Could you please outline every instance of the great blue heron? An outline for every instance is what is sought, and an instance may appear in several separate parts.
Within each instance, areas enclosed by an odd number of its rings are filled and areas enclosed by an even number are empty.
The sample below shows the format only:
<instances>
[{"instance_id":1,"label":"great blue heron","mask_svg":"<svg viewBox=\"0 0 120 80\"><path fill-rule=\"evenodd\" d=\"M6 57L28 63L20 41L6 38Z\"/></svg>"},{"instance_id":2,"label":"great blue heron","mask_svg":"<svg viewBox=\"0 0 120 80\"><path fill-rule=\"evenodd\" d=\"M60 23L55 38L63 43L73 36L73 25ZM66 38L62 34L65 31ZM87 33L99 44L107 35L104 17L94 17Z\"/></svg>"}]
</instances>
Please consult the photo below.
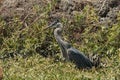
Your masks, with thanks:
<instances>
[{"instance_id":1,"label":"great blue heron","mask_svg":"<svg viewBox=\"0 0 120 80\"><path fill-rule=\"evenodd\" d=\"M55 38L59 45L61 49L61 51L63 58L66 58L64 59L72 62L75 63L77 68L92 68L92 66L94 66L93 62L86 56L81 52L73 47L67 42L63 41L61 36L62 32L62 27L63 27L62 23L58 22L60 21L56 21L54 22L49 26L44 29L46 29L52 27L50 28L55 28L54 33Z\"/></svg>"}]
</instances>

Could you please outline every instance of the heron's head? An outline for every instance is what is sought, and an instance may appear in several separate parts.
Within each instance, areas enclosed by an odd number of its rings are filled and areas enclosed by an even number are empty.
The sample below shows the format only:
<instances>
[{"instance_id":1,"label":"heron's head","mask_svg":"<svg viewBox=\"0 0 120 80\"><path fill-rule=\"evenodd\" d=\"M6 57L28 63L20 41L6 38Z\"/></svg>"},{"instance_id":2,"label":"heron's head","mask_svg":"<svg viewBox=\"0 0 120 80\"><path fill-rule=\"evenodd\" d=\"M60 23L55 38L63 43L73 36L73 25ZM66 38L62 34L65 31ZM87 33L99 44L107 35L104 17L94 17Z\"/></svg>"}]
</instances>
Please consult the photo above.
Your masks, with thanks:
<instances>
[{"instance_id":1,"label":"heron's head","mask_svg":"<svg viewBox=\"0 0 120 80\"><path fill-rule=\"evenodd\" d=\"M45 30L49 28L54 28L52 29L58 28L62 28L63 27L62 23L61 23L57 20L55 21L45 28Z\"/></svg>"}]
</instances>

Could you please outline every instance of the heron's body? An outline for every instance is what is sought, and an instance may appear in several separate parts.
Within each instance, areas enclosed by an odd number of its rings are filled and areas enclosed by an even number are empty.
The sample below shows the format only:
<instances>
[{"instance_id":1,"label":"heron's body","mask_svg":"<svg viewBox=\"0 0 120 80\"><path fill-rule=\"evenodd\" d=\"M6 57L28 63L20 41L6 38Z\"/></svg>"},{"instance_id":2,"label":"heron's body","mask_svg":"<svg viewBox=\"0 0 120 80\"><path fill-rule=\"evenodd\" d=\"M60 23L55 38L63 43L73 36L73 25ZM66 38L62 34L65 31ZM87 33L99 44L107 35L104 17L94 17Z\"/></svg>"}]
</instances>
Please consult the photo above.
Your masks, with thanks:
<instances>
[{"instance_id":1,"label":"heron's body","mask_svg":"<svg viewBox=\"0 0 120 80\"><path fill-rule=\"evenodd\" d=\"M64 41L61 36L62 32L62 24L60 22L56 23L58 22L54 22L53 24L48 27L50 27L55 26L52 28L55 28L54 33L55 38L59 45L61 49L62 56L65 60L70 61L74 63L75 63L77 68L92 68L93 64L93 62L91 60L78 50L73 47L67 42Z\"/></svg>"},{"instance_id":2,"label":"heron's body","mask_svg":"<svg viewBox=\"0 0 120 80\"><path fill-rule=\"evenodd\" d=\"M64 60L70 61L74 63L75 63L78 68L92 68L93 64L90 60L89 58L88 58L82 53L76 49L71 46L68 42L63 41L62 36L61 38L62 31L62 27L59 27L54 30L54 34L55 38L59 45L61 49L62 57L66 59Z\"/></svg>"},{"instance_id":3,"label":"heron's body","mask_svg":"<svg viewBox=\"0 0 120 80\"><path fill-rule=\"evenodd\" d=\"M92 68L93 64L90 60L90 59L86 57L83 53L80 52L76 49L72 47L73 48L71 48L67 50L68 52L69 60L76 64L77 68L88 68L86 69Z\"/></svg>"}]
</instances>

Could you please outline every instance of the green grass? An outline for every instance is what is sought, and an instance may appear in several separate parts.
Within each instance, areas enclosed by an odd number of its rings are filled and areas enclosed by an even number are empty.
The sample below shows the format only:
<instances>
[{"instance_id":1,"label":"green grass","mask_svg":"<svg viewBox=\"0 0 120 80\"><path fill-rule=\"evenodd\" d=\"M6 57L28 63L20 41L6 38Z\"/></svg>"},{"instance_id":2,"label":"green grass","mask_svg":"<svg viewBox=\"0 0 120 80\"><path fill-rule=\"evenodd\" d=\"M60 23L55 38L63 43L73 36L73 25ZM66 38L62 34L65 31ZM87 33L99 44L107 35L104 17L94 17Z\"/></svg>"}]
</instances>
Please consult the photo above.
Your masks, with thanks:
<instances>
[{"instance_id":1,"label":"green grass","mask_svg":"<svg viewBox=\"0 0 120 80\"><path fill-rule=\"evenodd\" d=\"M17 57L17 59L7 59L6 61L2 61L1 64L4 66L2 66L4 70L4 80L34 80L32 79L37 80L118 80L120 75L120 70L120 66L119 62L115 62L114 60L114 64L111 59L110 61L109 66L105 68L95 69L94 68L90 70L81 70L75 69L73 65L70 63L56 62L55 63L53 59L49 58L45 59L47 58L42 58L42 57L38 55L34 55L30 57L24 59L20 57ZM116 64L117 63L119 64Z\"/></svg>"},{"instance_id":2,"label":"green grass","mask_svg":"<svg viewBox=\"0 0 120 80\"><path fill-rule=\"evenodd\" d=\"M60 57L60 51L59 47L54 38L53 34L53 30L50 29L46 31L42 31L44 30L42 29L48 25L49 17L48 13L54 8L55 1L53 0L53 3L48 5L42 6L36 5L32 7L35 11L34 13L40 17L44 17L45 18L40 18L35 21L33 21L37 19L32 16L28 16L24 22L17 16L11 19L10 24L2 19L1 17L0 22L0 56L4 56L11 53L15 53L20 54L20 56L16 56L13 58L9 58L2 60L0 60L0 66L2 66L4 79L2 80L119 80L120 78L120 13L118 13L118 22L110 27L109 28L105 28L105 26L97 24L99 18L92 7L88 6L83 10L81 14L75 14L73 18L71 20L72 24L69 23L70 19L64 18L64 17L60 19L61 21L64 25L64 29L63 33L65 40L70 42L73 46L86 54L90 54L93 53L97 54L102 55L101 61L104 63L104 67L96 69L94 68L90 70L80 70L76 69L74 64L68 62L56 61L55 60L55 59ZM52 57L46 58L44 58L37 53L36 52L35 48L37 47L41 47L42 45L43 51L43 52L51 54L58 53L58 54ZM78 38L75 37L76 34L79 34ZM46 46L46 43L50 45ZM25 56L27 57L22 57L21 55ZM27 26L24 24L28 24ZM32 21L33 23L30 22Z\"/></svg>"}]
</instances>

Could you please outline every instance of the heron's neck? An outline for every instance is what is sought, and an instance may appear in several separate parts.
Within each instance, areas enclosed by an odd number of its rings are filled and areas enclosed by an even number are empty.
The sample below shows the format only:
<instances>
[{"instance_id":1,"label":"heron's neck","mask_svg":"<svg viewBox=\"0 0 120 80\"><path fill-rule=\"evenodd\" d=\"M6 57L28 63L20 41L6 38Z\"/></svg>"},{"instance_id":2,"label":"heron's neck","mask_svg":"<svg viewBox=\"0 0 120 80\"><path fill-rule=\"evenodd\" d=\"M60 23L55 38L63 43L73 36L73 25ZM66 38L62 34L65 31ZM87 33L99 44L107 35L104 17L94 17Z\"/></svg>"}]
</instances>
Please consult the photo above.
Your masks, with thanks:
<instances>
[{"instance_id":1,"label":"heron's neck","mask_svg":"<svg viewBox=\"0 0 120 80\"><path fill-rule=\"evenodd\" d=\"M67 49L66 51L65 43L62 39L61 34L62 36L62 28L56 28L54 31L54 35L57 42L58 43L61 50L62 57L66 59L64 60L68 60Z\"/></svg>"},{"instance_id":2,"label":"heron's neck","mask_svg":"<svg viewBox=\"0 0 120 80\"><path fill-rule=\"evenodd\" d=\"M62 28L56 28L54 32L54 34L55 38L59 45L65 46L67 49L71 47L70 44L62 39Z\"/></svg>"},{"instance_id":3,"label":"heron's neck","mask_svg":"<svg viewBox=\"0 0 120 80\"><path fill-rule=\"evenodd\" d=\"M62 34L62 28L56 28L54 31L54 35L57 41L63 38L61 36Z\"/></svg>"}]
</instances>

